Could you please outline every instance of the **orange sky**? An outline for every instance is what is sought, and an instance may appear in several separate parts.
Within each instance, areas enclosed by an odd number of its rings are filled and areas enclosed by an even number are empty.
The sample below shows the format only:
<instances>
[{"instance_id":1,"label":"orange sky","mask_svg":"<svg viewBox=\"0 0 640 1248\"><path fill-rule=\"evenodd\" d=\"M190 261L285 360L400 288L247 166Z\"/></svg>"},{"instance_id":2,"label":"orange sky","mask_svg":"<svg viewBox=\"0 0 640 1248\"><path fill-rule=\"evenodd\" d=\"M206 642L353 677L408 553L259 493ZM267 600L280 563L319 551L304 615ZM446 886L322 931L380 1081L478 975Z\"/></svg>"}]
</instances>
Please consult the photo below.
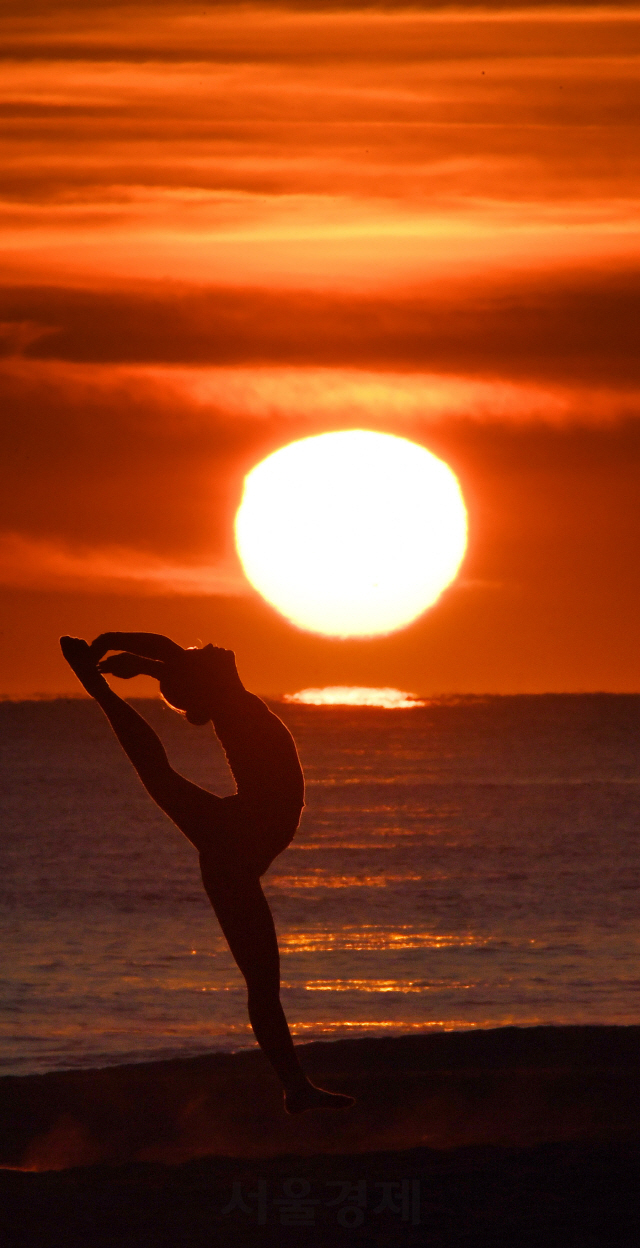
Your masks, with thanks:
<instances>
[{"instance_id":1,"label":"orange sky","mask_svg":"<svg viewBox=\"0 0 640 1248\"><path fill-rule=\"evenodd\" d=\"M640 10L629 7L442 8L434 6L189 5L5 0L0 21L0 161L2 488L0 495L1 695L76 691L57 653L57 635L126 628L168 631L185 644L211 640L236 649L243 678L258 691L278 693L321 684L395 685L421 693L638 689L640 354L638 349ZM470 511L470 547L460 578L435 607L406 631L375 641L339 643L296 631L257 598L244 581L232 545L232 524L244 473L268 452L306 434L353 427L400 433L444 457L459 475Z\"/></svg>"}]
</instances>

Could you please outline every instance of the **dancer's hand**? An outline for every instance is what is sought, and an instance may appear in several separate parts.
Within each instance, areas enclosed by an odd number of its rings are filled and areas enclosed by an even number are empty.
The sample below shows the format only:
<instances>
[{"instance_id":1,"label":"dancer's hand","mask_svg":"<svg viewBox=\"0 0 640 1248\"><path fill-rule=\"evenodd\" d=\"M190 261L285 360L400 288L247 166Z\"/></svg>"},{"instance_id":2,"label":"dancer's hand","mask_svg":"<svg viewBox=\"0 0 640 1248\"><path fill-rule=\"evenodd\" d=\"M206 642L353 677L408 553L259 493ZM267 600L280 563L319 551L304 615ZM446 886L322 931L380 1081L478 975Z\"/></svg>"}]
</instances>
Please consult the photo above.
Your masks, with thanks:
<instances>
[{"instance_id":1,"label":"dancer's hand","mask_svg":"<svg viewBox=\"0 0 640 1248\"><path fill-rule=\"evenodd\" d=\"M181 656L184 652L182 647L163 635L147 633L117 632L106 632L95 638L90 647L93 659L97 663L109 650L127 651L151 659L164 662L169 662Z\"/></svg>"},{"instance_id":2,"label":"dancer's hand","mask_svg":"<svg viewBox=\"0 0 640 1248\"><path fill-rule=\"evenodd\" d=\"M165 670L165 665L157 661L144 658L128 652L110 656L98 663L98 671L103 674L110 674L122 679L129 679L144 674L153 676L160 680Z\"/></svg>"},{"instance_id":3,"label":"dancer's hand","mask_svg":"<svg viewBox=\"0 0 640 1248\"><path fill-rule=\"evenodd\" d=\"M130 653L119 653L99 662L97 670L103 674L111 674L123 679L130 679L143 673L144 659Z\"/></svg>"}]
</instances>

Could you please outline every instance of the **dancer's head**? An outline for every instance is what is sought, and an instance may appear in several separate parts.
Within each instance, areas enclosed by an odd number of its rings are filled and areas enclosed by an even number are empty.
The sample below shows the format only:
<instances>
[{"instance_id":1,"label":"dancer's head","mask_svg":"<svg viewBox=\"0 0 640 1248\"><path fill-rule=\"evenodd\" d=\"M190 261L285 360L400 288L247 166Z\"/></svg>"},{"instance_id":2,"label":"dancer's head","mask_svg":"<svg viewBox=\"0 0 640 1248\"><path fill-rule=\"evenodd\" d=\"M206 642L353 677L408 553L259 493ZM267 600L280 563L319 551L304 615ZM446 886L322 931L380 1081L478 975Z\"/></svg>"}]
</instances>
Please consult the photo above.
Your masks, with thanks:
<instances>
[{"instance_id":1,"label":"dancer's head","mask_svg":"<svg viewBox=\"0 0 640 1248\"><path fill-rule=\"evenodd\" d=\"M190 723L203 726L214 716L217 706L232 689L241 687L235 664L235 654L231 651L209 644L202 648L192 648L184 651L176 659L164 664L164 670L160 679L160 691L166 702L173 707L183 712Z\"/></svg>"}]
</instances>

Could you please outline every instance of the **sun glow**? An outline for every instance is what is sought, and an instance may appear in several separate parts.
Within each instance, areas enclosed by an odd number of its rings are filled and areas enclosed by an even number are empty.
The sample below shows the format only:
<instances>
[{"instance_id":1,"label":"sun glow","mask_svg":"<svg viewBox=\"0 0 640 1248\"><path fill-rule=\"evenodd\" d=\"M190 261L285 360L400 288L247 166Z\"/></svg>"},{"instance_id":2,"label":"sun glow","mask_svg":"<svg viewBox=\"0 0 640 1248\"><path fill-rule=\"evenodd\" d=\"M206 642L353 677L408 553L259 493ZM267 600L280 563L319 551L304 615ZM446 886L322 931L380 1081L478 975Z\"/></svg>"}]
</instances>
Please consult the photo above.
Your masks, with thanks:
<instances>
[{"instance_id":1,"label":"sun glow","mask_svg":"<svg viewBox=\"0 0 640 1248\"><path fill-rule=\"evenodd\" d=\"M380 635L405 626L433 604L457 573L466 548L467 516L459 485L451 469L425 449L401 437L358 430L309 437L276 451L248 473L235 527L238 552L247 578L262 596L293 623L312 632L339 637Z\"/></svg>"}]
</instances>

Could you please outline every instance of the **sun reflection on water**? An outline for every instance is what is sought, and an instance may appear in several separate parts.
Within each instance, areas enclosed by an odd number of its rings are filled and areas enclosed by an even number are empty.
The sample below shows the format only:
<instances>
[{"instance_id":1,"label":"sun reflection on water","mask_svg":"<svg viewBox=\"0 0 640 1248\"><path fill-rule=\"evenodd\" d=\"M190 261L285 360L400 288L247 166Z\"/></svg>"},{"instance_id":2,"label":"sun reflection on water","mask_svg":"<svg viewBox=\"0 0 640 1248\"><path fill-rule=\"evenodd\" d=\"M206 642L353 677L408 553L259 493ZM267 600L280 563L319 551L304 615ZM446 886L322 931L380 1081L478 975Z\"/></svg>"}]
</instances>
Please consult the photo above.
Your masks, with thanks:
<instances>
[{"instance_id":1,"label":"sun reflection on water","mask_svg":"<svg viewBox=\"0 0 640 1248\"><path fill-rule=\"evenodd\" d=\"M322 688L308 688L293 694L284 695L284 700L291 703L320 706L366 706L387 709L403 709L426 706L425 702L412 693L389 687L330 686Z\"/></svg>"},{"instance_id":2,"label":"sun reflection on water","mask_svg":"<svg viewBox=\"0 0 640 1248\"><path fill-rule=\"evenodd\" d=\"M464 983L451 980L429 982L421 980L410 981L363 979L348 979L346 980L319 980L308 982L303 985L306 991L332 992L405 993L422 993L441 988L445 982L448 989L464 990L476 986L471 983Z\"/></svg>"},{"instance_id":3,"label":"sun reflection on water","mask_svg":"<svg viewBox=\"0 0 640 1248\"><path fill-rule=\"evenodd\" d=\"M360 927L341 927L338 931L318 930L312 932L291 930L282 932L278 939L283 953L327 952L337 950L371 950L429 948L435 949L474 946L484 946L492 942L490 938L480 937L472 933L460 934L447 934L419 931L410 926L390 929L371 925Z\"/></svg>"},{"instance_id":4,"label":"sun reflection on water","mask_svg":"<svg viewBox=\"0 0 640 1248\"><path fill-rule=\"evenodd\" d=\"M395 874L381 873L374 875L330 875L319 869L304 875L276 876L270 877L270 883L284 889L299 888L336 888L359 887L373 887L384 888L389 883L412 881L419 881L424 878L422 874L404 873Z\"/></svg>"},{"instance_id":5,"label":"sun reflection on water","mask_svg":"<svg viewBox=\"0 0 640 1248\"><path fill-rule=\"evenodd\" d=\"M337 1032L372 1031L391 1031L401 1034L411 1031L417 1032L432 1031L469 1030L488 1025L463 1019L430 1020L417 1022L398 1018L391 1020L360 1020L354 1021L344 1020L320 1020L313 1022L291 1022L290 1027L293 1034L298 1035L305 1032L311 1032L321 1034L333 1034Z\"/></svg>"}]
</instances>

